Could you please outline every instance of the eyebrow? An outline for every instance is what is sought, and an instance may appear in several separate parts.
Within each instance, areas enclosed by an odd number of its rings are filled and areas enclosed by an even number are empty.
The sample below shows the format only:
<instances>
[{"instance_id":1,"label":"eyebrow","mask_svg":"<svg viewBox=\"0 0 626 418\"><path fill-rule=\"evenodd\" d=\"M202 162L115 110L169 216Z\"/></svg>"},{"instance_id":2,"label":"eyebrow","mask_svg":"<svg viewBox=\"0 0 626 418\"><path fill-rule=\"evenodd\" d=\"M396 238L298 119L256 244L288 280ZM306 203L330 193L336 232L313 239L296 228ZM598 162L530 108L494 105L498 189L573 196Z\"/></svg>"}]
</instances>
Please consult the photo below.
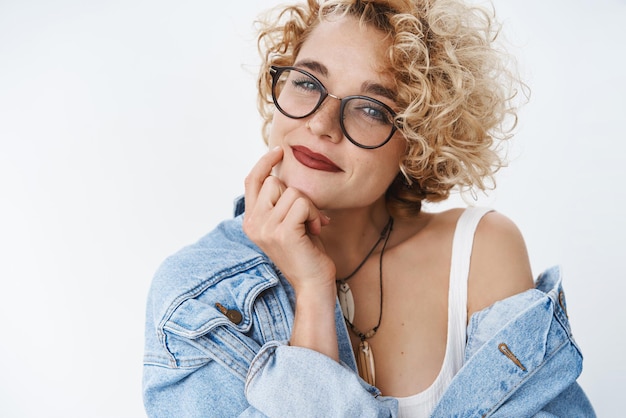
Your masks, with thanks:
<instances>
[{"instance_id":1,"label":"eyebrow","mask_svg":"<svg viewBox=\"0 0 626 418\"><path fill-rule=\"evenodd\" d=\"M303 67L309 70L314 71L326 77L327 77L329 72L327 67L320 63L316 61L309 60L305 60L303 61L299 61L294 64L295 67Z\"/></svg>"},{"instance_id":2,"label":"eyebrow","mask_svg":"<svg viewBox=\"0 0 626 418\"><path fill-rule=\"evenodd\" d=\"M361 86L361 91L370 94L381 96L395 102L396 100L397 94L394 90L376 82L370 81L365 81ZM329 73L328 68L324 65L317 61L309 60L304 60L294 63L294 67L304 68L317 73L325 77L327 77Z\"/></svg>"},{"instance_id":3,"label":"eyebrow","mask_svg":"<svg viewBox=\"0 0 626 418\"><path fill-rule=\"evenodd\" d=\"M372 94L381 96L389 99L394 102L396 101L397 94L394 90L384 86L381 84L367 81L362 84L361 90L365 92Z\"/></svg>"}]
</instances>

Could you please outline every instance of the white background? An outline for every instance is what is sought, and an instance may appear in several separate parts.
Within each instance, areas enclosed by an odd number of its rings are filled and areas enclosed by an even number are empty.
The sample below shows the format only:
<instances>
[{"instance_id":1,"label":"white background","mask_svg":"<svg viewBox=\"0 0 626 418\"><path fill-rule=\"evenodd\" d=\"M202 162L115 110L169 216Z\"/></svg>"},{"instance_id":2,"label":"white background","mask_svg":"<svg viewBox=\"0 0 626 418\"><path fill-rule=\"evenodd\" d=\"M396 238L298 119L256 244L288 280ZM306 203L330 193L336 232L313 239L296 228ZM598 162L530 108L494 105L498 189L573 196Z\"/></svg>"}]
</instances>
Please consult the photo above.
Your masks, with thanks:
<instances>
[{"instance_id":1,"label":"white background","mask_svg":"<svg viewBox=\"0 0 626 418\"><path fill-rule=\"evenodd\" d=\"M243 191L242 180L263 150L255 101L256 53L252 23L256 15L275 1L211 2L207 0L157 1L0 0L0 343L0 417L143 417L140 389L145 299L151 277L163 258L212 229L219 220L230 216L232 199ZM618 416L626 383L624 315L626 227L620 207L624 202L626 84L624 80L626 3L622 0L494 0L525 77L534 94L522 113L511 166L500 173L498 192L479 202L491 205L515 220L526 237L535 274L554 264L562 264L574 333L586 357L581 382L601 417Z\"/></svg>"}]
</instances>

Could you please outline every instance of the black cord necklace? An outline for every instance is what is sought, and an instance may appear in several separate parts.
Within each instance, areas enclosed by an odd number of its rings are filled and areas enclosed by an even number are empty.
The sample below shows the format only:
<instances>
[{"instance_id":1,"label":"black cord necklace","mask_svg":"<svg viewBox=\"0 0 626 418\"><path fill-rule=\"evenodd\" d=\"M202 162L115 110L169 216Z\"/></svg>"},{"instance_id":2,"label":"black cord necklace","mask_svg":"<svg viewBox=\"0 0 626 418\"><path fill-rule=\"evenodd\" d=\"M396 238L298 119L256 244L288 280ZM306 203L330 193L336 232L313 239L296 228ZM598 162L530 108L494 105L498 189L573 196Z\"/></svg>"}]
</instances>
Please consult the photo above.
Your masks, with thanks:
<instances>
[{"instance_id":1,"label":"black cord necklace","mask_svg":"<svg viewBox=\"0 0 626 418\"><path fill-rule=\"evenodd\" d=\"M382 320L383 306L383 257L393 226L393 218L390 217L378 240L355 270L345 278L336 280L338 288L338 296L344 319L350 330L360 338L359 349L357 355L357 364L360 376L370 384L375 386L375 367L373 354L370 345L366 340L374 336L380 326ZM377 325L368 331L364 333L354 326L353 322L355 308L353 295L347 281L355 275L365 263L383 239L384 243L380 253L379 263L380 310Z\"/></svg>"}]
</instances>

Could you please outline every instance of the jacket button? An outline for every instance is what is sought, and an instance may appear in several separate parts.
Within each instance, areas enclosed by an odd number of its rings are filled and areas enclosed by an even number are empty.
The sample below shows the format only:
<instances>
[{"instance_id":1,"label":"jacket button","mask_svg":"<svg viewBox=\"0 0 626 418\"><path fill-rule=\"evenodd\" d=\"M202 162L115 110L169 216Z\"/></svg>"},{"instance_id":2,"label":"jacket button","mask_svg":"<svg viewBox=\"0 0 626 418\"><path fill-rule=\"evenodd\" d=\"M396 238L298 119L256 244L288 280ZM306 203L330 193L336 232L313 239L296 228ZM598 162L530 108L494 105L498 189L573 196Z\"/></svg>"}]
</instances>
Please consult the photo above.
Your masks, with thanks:
<instances>
[{"instance_id":1,"label":"jacket button","mask_svg":"<svg viewBox=\"0 0 626 418\"><path fill-rule=\"evenodd\" d=\"M216 303L215 305L218 310L227 317L230 321L236 325L240 324L242 322L243 318L242 314L239 311L231 309L228 309L221 304L220 303Z\"/></svg>"},{"instance_id":2,"label":"jacket button","mask_svg":"<svg viewBox=\"0 0 626 418\"><path fill-rule=\"evenodd\" d=\"M237 325L241 323L243 319L242 315L239 311L233 310L228 310L226 314L227 318L232 322Z\"/></svg>"}]
</instances>

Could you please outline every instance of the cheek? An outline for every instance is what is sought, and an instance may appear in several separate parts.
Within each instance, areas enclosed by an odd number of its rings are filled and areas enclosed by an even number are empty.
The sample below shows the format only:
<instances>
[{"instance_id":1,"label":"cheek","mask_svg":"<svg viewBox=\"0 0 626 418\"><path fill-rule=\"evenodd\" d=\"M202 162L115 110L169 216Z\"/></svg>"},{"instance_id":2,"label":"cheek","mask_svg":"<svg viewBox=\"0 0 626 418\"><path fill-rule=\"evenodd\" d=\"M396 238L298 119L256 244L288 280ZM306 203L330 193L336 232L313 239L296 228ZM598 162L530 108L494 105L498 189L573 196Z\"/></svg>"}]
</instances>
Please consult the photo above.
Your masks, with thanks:
<instances>
[{"instance_id":1,"label":"cheek","mask_svg":"<svg viewBox=\"0 0 626 418\"><path fill-rule=\"evenodd\" d=\"M278 132L277 125L275 121L275 116L269 126L268 137L268 145L269 149L271 149L278 145L277 141L278 135L279 137Z\"/></svg>"},{"instance_id":2,"label":"cheek","mask_svg":"<svg viewBox=\"0 0 626 418\"><path fill-rule=\"evenodd\" d=\"M384 192L389 185L393 182L399 171L399 165L400 155L395 153L382 156L378 158L356 161L356 165L359 171L359 178L361 178L364 183L365 188L377 189L377 191Z\"/></svg>"},{"instance_id":3,"label":"cheek","mask_svg":"<svg viewBox=\"0 0 626 418\"><path fill-rule=\"evenodd\" d=\"M285 137L288 132L298 127L297 121L286 117L279 112L275 111L269 130L268 145L270 149L276 146L282 145Z\"/></svg>"},{"instance_id":4,"label":"cheek","mask_svg":"<svg viewBox=\"0 0 626 418\"><path fill-rule=\"evenodd\" d=\"M270 132L270 134L268 140L268 149L270 150L280 145L280 144Z\"/></svg>"},{"instance_id":5,"label":"cheek","mask_svg":"<svg viewBox=\"0 0 626 418\"><path fill-rule=\"evenodd\" d=\"M394 136L389 142L382 147L374 150L361 150L353 156L356 166L367 172L373 173L377 173L377 176L386 178L389 177L393 179L400 170L400 164L407 150L407 145L403 136Z\"/></svg>"},{"instance_id":6,"label":"cheek","mask_svg":"<svg viewBox=\"0 0 626 418\"><path fill-rule=\"evenodd\" d=\"M386 166L393 179L395 176L400 170L400 164L407 150L407 146L406 142L403 137L395 137L384 147L389 147L384 150L384 156L381 157L387 162Z\"/></svg>"}]
</instances>

